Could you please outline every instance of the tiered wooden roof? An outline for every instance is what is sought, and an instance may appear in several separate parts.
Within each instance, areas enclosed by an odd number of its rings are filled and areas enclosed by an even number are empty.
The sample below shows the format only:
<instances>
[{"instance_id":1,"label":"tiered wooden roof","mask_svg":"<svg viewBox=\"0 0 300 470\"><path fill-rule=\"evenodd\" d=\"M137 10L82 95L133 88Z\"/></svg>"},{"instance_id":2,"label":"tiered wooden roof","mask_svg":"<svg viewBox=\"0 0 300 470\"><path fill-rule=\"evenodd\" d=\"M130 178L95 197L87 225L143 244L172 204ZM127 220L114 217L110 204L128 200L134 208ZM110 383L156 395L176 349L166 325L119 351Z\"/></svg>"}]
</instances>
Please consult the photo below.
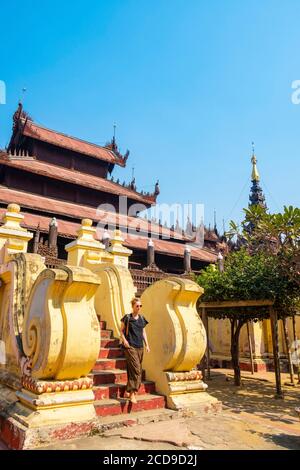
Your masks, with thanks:
<instances>
[{"instance_id":1,"label":"tiered wooden roof","mask_svg":"<svg viewBox=\"0 0 300 470\"><path fill-rule=\"evenodd\" d=\"M95 207L97 204L118 201L117 196L126 196L130 206L136 202L143 203L147 208L155 203L159 190L158 181L153 194L137 192L134 180L128 187L107 179L107 174L111 172L115 164L125 167L129 152L123 156L119 151L114 138L109 145L101 146L49 129L34 122L20 104L13 118L13 132L7 151L0 152L0 172L2 187L0 184L0 215L4 212L7 204L12 203L19 204L25 217L24 224L28 229L35 230L39 226L41 230L47 232L50 220L54 215L57 219L59 236L74 239L82 218L91 218L94 223L122 229L126 246L140 250L146 250L150 235L153 239L156 252L168 256L183 257L186 242L191 245L191 258L207 263L216 262L216 254L209 249L193 246L191 237L183 236L176 231L141 218L100 210Z\"/></svg>"},{"instance_id":2,"label":"tiered wooden roof","mask_svg":"<svg viewBox=\"0 0 300 470\"><path fill-rule=\"evenodd\" d=\"M25 136L35 140L43 142L81 154L86 155L113 164L117 164L123 167L125 166L128 155L124 157L118 152L116 145L101 146L48 128L34 122L23 109L23 107L20 102L18 108L14 115L13 120L14 121L12 137L8 148L12 150L20 148Z\"/></svg>"},{"instance_id":3,"label":"tiered wooden roof","mask_svg":"<svg viewBox=\"0 0 300 470\"><path fill-rule=\"evenodd\" d=\"M7 204L14 202L21 206L24 217L24 226L30 230L35 230L39 224L41 230L47 232L49 228L49 223L53 215L57 216L58 230L61 236L76 238L76 232L80 226L80 219L85 218L90 218L97 224L105 219L105 223L115 225L121 228L125 240L125 244L130 248L147 249L148 237L150 233L157 236L168 235L168 229L157 224L151 223L144 219L101 211L90 207L57 200L0 187L0 202ZM185 243L180 243L173 238L173 240L165 240L153 238L154 245L157 252L171 256L184 257ZM216 262L216 255L209 250L192 247L191 252L192 258L205 262L212 263ZM139 230L142 235L137 235L125 232L126 227ZM6 211L5 206L0 209L1 216ZM33 208L40 213L32 213ZM171 238L175 232L171 232Z\"/></svg>"},{"instance_id":4,"label":"tiered wooden roof","mask_svg":"<svg viewBox=\"0 0 300 470\"><path fill-rule=\"evenodd\" d=\"M126 161L122 158L116 155L111 149L88 142L41 126L31 121L27 120L24 123L23 135L29 137L45 142L83 154L115 164L117 164L123 167L126 165Z\"/></svg>"},{"instance_id":5,"label":"tiered wooden roof","mask_svg":"<svg viewBox=\"0 0 300 470\"><path fill-rule=\"evenodd\" d=\"M4 152L0 153L0 165L6 166L19 169L29 173L40 175L48 178L74 184L79 186L92 188L92 189L120 196L125 196L129 199L135 200L148 206L154 204L156 199L154 194L148 196L122 185L104 178L84 173L55 165L38 160L33 157L30 158L26 157L15 158L13 155L11 156Z\"/></svg>"}]
</instances>

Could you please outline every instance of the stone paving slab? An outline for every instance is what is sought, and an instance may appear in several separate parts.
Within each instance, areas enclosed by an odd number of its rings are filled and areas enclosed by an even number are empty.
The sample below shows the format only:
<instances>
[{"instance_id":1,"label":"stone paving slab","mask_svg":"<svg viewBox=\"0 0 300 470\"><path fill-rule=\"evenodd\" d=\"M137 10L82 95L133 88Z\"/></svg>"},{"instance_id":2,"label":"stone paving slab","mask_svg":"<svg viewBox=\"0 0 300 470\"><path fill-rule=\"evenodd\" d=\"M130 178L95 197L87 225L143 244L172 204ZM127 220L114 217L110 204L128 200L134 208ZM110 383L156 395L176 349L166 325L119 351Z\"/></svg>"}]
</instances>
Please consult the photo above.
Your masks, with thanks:
<instances>
[{"instance_id":1,"label":"stone paving slab","mask_svg":"<svg viewBox=\"0 0 300 470\"><path fill-rule=\"evenodd\" d=\"M97 450L177 450L186 451L190 449L205 450L282 450L295 449L300 450L300 431L297 435L283 431L280 427L274 427L265 424L263 420L253 420L250 415L244 414L236 416L227 411L213 415L199 416L165 422L137 425L131 428L122 430L109 430L105 435L89 437L66 442L60 442L46 448L48 450L80 450L84 449Z\"/></svg>"},{"instance_id":2,"label":"stone paving slab","mask_svg":"<svg viewBox=\"0 0 300 470\"><path fill-rule=\"evenodd\" d=\"M157 443L158 442L171 444L178 447L183 447L198 446L199 442L198 438L192 435L185 420L173 420L172 422L164 421L157 423L150 423L142 426L135 426L131 428L119 431L118 435L124 439L132 439ZM111 431L104 434L106 437L110 436L117 435L117 431Z\"/></svg>"},{"instance_id":3,"label":"stone paving slab","mask_svg":"<svg viewBox=\"0 0 300 470\"><path fill-rule=\"evenodd\" d=\"M44 448L40 448L39 450L97 450L99 451L116 450L120 451L125 450L180 450L180 448L171 444L161 443L143 442L136 440L121 439L119 436L112 436L108 438L101 436L91 436L67 442L60 442Z\"/></svg>"}]
</instances>

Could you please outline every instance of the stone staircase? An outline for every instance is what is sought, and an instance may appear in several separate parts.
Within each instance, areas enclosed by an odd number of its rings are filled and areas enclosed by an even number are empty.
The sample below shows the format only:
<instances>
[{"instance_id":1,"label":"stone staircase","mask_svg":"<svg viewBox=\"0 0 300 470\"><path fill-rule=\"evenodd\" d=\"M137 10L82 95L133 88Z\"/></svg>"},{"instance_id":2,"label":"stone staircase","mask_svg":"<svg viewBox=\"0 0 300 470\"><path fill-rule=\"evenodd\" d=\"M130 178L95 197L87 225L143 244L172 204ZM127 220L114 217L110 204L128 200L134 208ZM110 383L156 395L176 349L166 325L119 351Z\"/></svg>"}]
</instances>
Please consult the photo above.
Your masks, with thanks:
<instances>
[{"instance_id":1,"label":"stone staircase","mask_svg":"<svg viewBox=\"0 0 300 470\"><path fill-rule=\"evenodd\" d=\"M97 415L103 417L157 409L161 409L165 408L165 397L157 394L155 388L155 383L146 380L144 370L143 372L142 383L137 396L137 403L133 404L127 399L123 398L126 387L127 378L126 365L126 361L123 350L119 346L119 340L113 337L113 331L106 329L105 321L100 321L101 333L101 344L98 359L90 375L93 379L94 384L93 389L95 400L94 404Z\"/></svg>"}]
</instances>

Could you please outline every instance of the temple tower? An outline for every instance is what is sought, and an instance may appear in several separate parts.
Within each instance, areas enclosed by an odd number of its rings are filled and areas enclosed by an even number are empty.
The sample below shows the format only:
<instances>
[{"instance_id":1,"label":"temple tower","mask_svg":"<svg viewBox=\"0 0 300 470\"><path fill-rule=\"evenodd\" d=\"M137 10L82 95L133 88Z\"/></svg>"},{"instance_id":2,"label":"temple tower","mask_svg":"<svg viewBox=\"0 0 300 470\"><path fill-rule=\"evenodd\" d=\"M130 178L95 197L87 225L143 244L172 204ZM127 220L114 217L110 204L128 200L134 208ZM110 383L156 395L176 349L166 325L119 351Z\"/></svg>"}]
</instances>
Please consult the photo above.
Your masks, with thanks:
<instances>
[{"instance_id":1,"label":"temple tower","mask_svg":"<svg viewBox=\"0 0 300 470\"><path fill-rule=\"evenodd\" d=\"M250 196L249 199L249 206L253 206L256 205L261 207L267 211L267 207L265 201L265 197L263 193L262 189L259 183L260 183L260 176L257 167L257 159L254 153L254 147L251 148L253 148L251 161L252 163L252 172L251 179L252 183Z\"/></svg>"}]
</instances>

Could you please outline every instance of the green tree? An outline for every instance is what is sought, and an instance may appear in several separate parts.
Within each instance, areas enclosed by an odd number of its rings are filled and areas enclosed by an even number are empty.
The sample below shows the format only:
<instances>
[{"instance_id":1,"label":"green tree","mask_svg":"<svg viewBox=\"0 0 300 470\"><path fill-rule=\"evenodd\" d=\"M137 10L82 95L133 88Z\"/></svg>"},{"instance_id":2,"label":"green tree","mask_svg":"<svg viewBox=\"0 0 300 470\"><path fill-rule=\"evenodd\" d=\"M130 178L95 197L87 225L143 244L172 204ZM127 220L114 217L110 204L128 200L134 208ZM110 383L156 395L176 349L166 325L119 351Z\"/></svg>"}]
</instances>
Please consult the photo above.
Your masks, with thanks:
<instances>
[{"instance_id":1,"label":"green tree","mask_svg":"<svg viewBox=\"0 0 300 470\"><path fill-rule=\"evenodd\" d=\"M267 214L265 210L256 205L244 210L245 219L239 228L233 221L230 226L229 238L235 238L237 249L230 252L225 261L225 269L222 273L210 266L201 272L196 281L205 289L201 301L205 302L251 300L272 300L279 318L284 318L295 314L299 308L300 302L300 278L299 274L300 248L300 209L286 206L282 214ZM239 338L240 330L247 320L257 321L268 317L269 313L266 307L238 309L237 308L211 311L210 315L216 318L229 318L231 325L231 351L236 385L240 385L239 350ZM247 309L251 317L245 315Z\"/></svg>"}]
</instances>

